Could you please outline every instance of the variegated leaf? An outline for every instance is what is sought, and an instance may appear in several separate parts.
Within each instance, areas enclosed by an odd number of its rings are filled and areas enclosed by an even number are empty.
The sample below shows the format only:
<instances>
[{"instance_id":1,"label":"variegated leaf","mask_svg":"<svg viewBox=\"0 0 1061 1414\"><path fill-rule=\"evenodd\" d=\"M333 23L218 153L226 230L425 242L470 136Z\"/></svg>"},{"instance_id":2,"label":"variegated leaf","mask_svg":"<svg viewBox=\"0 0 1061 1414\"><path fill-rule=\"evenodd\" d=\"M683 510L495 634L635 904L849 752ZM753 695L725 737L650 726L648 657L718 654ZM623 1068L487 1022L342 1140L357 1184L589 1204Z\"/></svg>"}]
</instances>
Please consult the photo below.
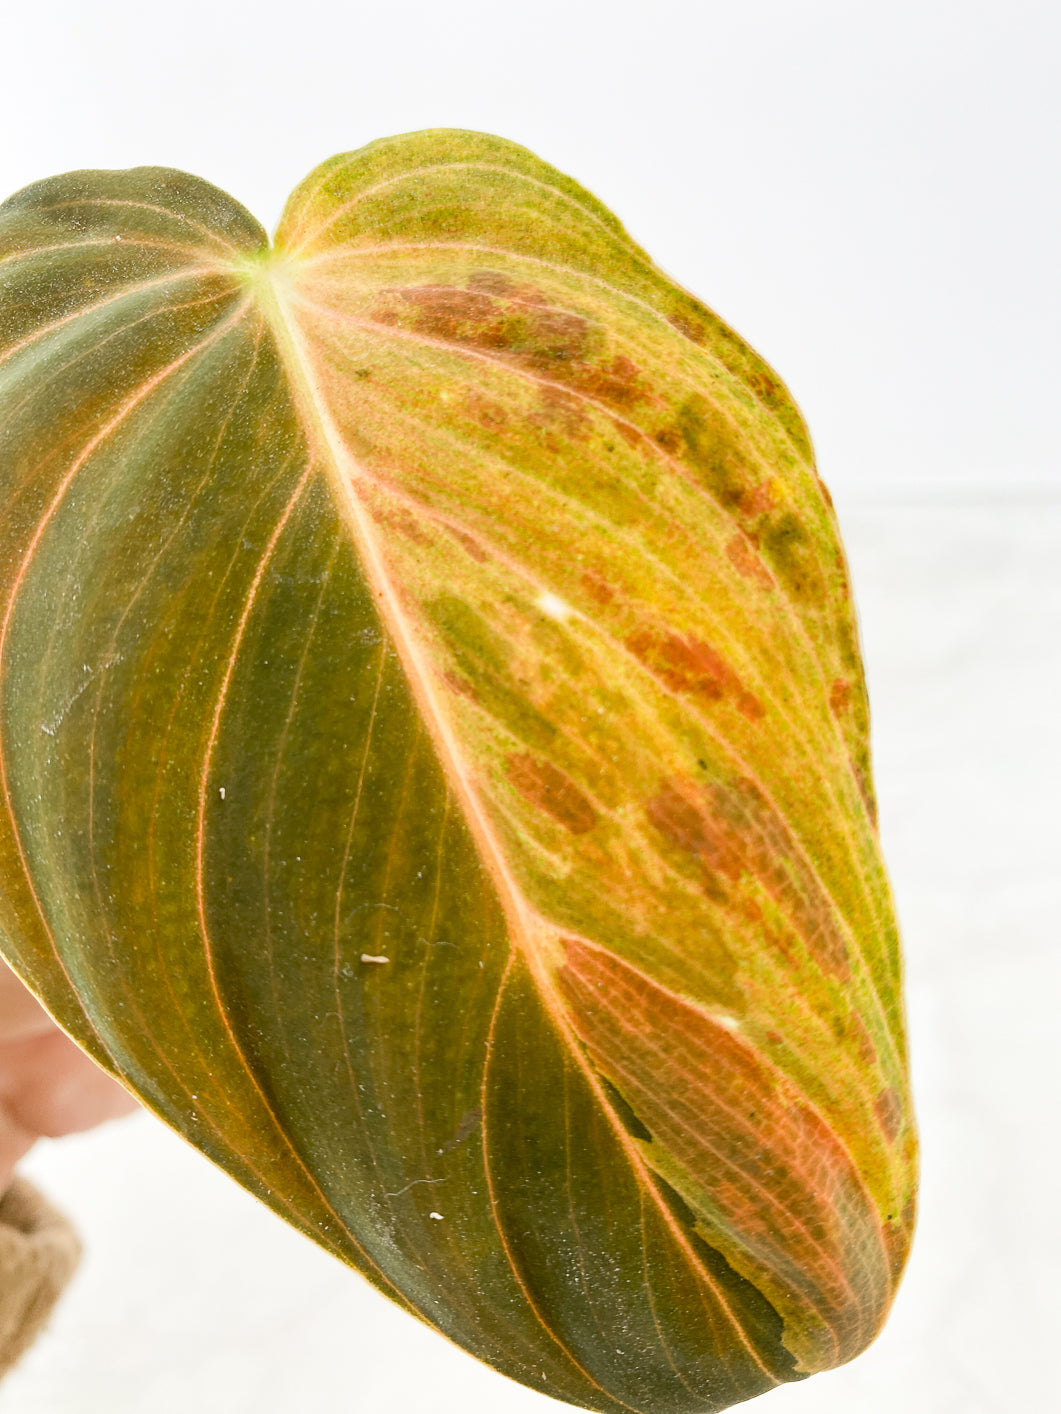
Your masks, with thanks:
<instances>
[{"instance_id":1,"label":"variegated leaf","mask_svg":"<svg viewBox=\"0 0 1061 1414\"><path fill-rule=\"evenodd\" d=\"M875 826L864 686L843 551L801 418L775 374L715 316L662 275L599 202L520 147L475 133L431 132L380 142L322 165L292 196L273 247L243 208L201 180L164 169L76 173L29 187L0 208L0 840L3 951L73 1036L158 1113L288 1220L469 1350L524 1383L591 1410L712 1411L857 1354L881 1327L907 1252L917 1171L903 1029L899 944Z\"/></svg>"}]
</instances>

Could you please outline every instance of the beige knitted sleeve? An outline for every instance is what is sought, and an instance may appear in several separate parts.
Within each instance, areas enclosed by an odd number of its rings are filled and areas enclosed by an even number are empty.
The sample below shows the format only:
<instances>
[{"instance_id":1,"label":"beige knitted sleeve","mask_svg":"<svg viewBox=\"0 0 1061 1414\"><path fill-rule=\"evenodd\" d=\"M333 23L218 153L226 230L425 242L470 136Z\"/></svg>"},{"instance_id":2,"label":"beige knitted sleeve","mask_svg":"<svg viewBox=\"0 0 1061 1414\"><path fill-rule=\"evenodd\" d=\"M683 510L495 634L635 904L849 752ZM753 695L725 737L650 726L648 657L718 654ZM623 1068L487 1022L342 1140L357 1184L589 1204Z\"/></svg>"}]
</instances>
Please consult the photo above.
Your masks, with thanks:
<instances>
[{"instance_id":1,"label":"beige knitted sleeve","mask_svg":"<svg viewBox=\"0 0 1061 1414\"><path fill-rule=\"evenodd\" d=\"M0 1375L8 1371L34 1340L77 1266L80 1255L80 1244L74 1229L27 1180L17 1176L0 1199Z\"/></svg>"}]
</instances>

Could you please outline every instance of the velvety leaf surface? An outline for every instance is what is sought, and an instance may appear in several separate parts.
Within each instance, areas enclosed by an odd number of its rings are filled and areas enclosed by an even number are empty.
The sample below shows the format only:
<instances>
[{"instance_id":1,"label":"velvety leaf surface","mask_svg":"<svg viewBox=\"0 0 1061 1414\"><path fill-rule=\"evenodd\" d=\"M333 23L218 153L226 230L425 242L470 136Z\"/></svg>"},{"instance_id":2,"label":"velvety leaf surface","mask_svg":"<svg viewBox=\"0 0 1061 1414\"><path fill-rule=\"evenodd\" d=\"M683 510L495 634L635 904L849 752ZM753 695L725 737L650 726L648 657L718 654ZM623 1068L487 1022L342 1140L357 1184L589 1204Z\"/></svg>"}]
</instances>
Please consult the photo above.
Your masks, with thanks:
<instances>
[{"instance_id":1,"label":"velvety leaf surface","mask_svg":"<svg viewBox=\"0 0 1061 1414\"><path fill-rule=\"evenodd\" d=\"M895 922L875 829L864 688L843 551L800 416L776 376L710 312L664 277L593 197L519 147L477 134L439 131L380 142L322 165L292 196L274 245L234 201L198 179L162 169L72 174L25 189L0 209L0 855L4 951L69 1031L161 1115L291 1222L481 1358L523 1382L593 1410L711 1411L851 1357L880 1329L906 1254L916 1178Z\"/></svg>"}]
</instances>

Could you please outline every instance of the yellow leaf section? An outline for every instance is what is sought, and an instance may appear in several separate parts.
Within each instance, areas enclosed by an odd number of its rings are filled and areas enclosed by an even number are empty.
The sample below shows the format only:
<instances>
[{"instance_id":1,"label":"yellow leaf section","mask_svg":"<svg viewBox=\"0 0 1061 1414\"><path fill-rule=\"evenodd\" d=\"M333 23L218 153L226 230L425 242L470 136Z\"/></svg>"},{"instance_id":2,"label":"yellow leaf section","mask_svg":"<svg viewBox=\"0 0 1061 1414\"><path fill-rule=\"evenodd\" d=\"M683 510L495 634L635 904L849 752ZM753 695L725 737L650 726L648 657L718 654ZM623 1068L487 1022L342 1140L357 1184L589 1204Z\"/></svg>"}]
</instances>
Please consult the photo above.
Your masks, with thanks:
<instances>
[{"instance_id":1,"label":"yellow leaf section","mask_svg":"<svg viewBox=\"0 0 1061 1414\"><path fill-rule=\"evenodd\" d=\"M657 1139L640 1147L647 1166L682 1196L706 1238L786 1309L786 1342L808 1370L849 1358L880 1328L908 1242L916 1157L905 1060L898 941L876 834L869 774L865 696L843 552L799 415L777 377L711 313L664 277L593 197L519 147L472 133L434 133L389 140L323 165L291 198L270 261L249 272L277 335L310 436L324 460L422 710L547 1004L588 1068L610 1082ZM785 1293L783 1263L757 1229L747 1186L725 1180L707 1152L679 1162L663 1121L694 1081L709 1092L718 1046L689 1047L697 1027L738 1039L753 1088L764 1117L761 1154L730 1144L730 1161L785 1173L785 1204L812 1228L826 1192L806 1135L826 1135L851 1218L806 1240L824 1302ZM596 980L633 977L674 1004L647 1009L640 1035L657 1046L656 1120L620 1056L642 1065L653 1046L620 1045L613 1012L593 1009L577 958L608 957Z\"/></svg>"}]
</instances>

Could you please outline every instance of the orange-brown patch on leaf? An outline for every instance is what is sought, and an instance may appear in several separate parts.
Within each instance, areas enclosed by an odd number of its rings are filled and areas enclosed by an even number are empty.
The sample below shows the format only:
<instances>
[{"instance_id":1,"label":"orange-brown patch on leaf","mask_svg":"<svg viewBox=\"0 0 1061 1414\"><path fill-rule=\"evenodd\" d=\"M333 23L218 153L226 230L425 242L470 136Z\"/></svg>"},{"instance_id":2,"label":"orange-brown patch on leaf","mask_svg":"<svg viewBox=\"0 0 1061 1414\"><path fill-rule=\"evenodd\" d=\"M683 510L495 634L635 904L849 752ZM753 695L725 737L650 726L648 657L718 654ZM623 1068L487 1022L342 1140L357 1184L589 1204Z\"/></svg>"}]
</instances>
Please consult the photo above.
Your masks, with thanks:
<instances>
[{"instance_id":1,"label":"orange-brown patch on leaf","mask_svg":"<svg viewBox=\"0 0 1061 1414\"><path fill-rule=\"evenodd\" d=\"M589 430L590 422L583 403L564 388L547 383L539 385L539 397L541 412L531 416L530 421L561 432L568 437L574 439L584 438Z\"/></svg>"},{"instance_id":2,"label":"orange-brown patch on leaf","mask_svg":"<svg viewBox=\"0 0 1061 1414\"><path fill-rule=\"evenodd\" d=\"M579 361L584 357L589 333L589 324L580 316L563 310L543 309L539 311L532 309L524 312L525 332L520 343L513 346L513 351L526 357L531 366L551 372L553 364Z\"/></svg>"},{"instance_id":3,"label":"orange-brown patch on leaf","mask_svg":"<svg viewBox=\"0 0 1061 1414\"><path fill-rule=\"evenodd\" d=\"M506 426L509 420L508 411L503 405L471 389L464 398L464 411L470 418L489 431L496 431Z\"/></svg>"},{"instance_id":4,"label":"orange-brown patch on leaf","mask_svg":"<svg viewBox=\"0 0 1061 1414\"><path fill-rule=\"evenodd\" d=\"M738 778L729 787L716 786L711 789L712 812L716 818L729 824L740 843L746 868L789 917L794 933L824 972L846 979L851 975L848 946L831 901L811 865L799 848L786 820L772 807L757 784L749 778ZM778 938L778 949L791 957L789 945Z\"/></svg>"},{"instance_id":5,"label":"orange-brown patch on leaf","mask_svg":"<svg viewBox=\"0 0 1061 1414\"><path fill-rule=\"evenodd\" d=\"M888 1256L882 1243L878 1213L842 1140L794 1084L723 1016L717 1016L661 987L610 952L564 938L565 963L557 977L572 1023L594 1066L621 1092L653 1137L653 1149L687 1179L682 1196L711 1233L711 1243L772 1299L814 1315L831 1364L857 1353L877 1331L891 1294Z\"/></svg>"},{"instance_id":6,"label":"orange-brown patch on leaf","mask_svg":"<svg viewBox=\"0 0 1061 1414\"><path fill-rule=\"evenodd\" d=\"M581 584L587 595L597 604L603 607L608 605L614 600L616 591L612 585L598 574L592 571L585 571L581 577Z\"/></svg>"},{"instance_id":7,"label":"orange-brown patch on leaf","mask_svg":"<svg viewBox=\"0 0 1061 1414\"><path fill-rule=\"evenodd\" d=\"M480 542L469 533L454 526L447 527L451 535L477 563L485 563L490 559L490 555Z\"/></svg>"},{"instance_id":8,"label":"orange-brown patch on leaf","mask_svg":"<svg viewBox=\"0 0 1061 1414\"><path fill-rule=\"evenodd\" d=\"M509 756L506 762L508 779L518 792L529 802L543 811L572 834L581 835L593 828L597 821L597 814L590 802L567 775L548 761L524 753Z\"/></svg>"},{"instance_id":9,"label":"orange-brown patch on leaf","mask_svg":"<svg viewBox=\"0 0 1061 1414\"><path fill-rule=\"evenodd\" d=\"M883 1132L889 1143L893 1143L902 1126L903 1106L901 1096L893 1085L882 1090L875 1100L874 1107Z\"/></svg>"},{"instance_id":10,"label":"orange-brown patch on leaf","mask_svg":"<svg viewBox=\"0 0 1061 1414\"><path fill-rule=\"evenodd\" d=\"M617 433L621 436L628 446L635 447L641 446L643 442L643 435L638 428L632 425L621 417L613 416L611 419L612 425Z\"/></svg>"},{"instance_id":11,"label":"orange-brown patch on leaf","mask_svg":"<svg viewBox=\"0 0 1061 1414\"><path fill-rule=\"evenodd\" d=\"M843 679L836 679L831 686L829 700L830 707L834 715L839 716L847 711L851 706L853 695L853 687L850 681Z\"/></svg>"},{"instance_id":12,"label":"orange-brown patch on leaf","mask_svg":"<svg viewBox=\"0 0 1061 1414\"><path fill-rule=\"evenodd\" d=\"M580 360L585 354L589 326L584 318L569 312L472 289L438 285L387 288L380 292L372 317L379 323L397 327L457 346L511 355L537 370L551 369L554 364Z\"/></svg>"},{"instance_id":13,"label":"orange-brown patch on leaf","mask_svg":"<svg viewBox=\"0 0 1061 1414\"><path fill-rule=\"evenodd\" d=\"M748 370L743 377L744 384L758 397L765 402L772 402L782 390L782 386L778 380L764 370Z\"/></svg>"},{"instance_id":14,"label":"orange-brown patch on leaf","mask_svg":"<svg viewBox=\"0 0 1061 1414\"><path fill-rule=\"evenodd\" d=\"M671 845L699 859L703 867L705 893L716 902L728 902L752 924L773 953L785 959L786 965L797 971L808 953L824 973L846 979L851 974L847 945L829 899L809 864L805 861L785 821L774 811L752 780L740 779L728 786L718 784L706 786L678 777L664 781L645 809L648 821ZM780 909L786 922L781 928L766 928L760 907L747 897L727 900L720 879L732 885L744 874Z\"/></svg>"},{"instance_id":15,"label":"orange-brown patch on leaf","mask_svg":"<svg viewBox=\"0 0 1061 1414\"><path fill-rule=\"evenodd\" d=\"M442 671L441 676L447 687L458 695L474 702L478 702L479 698L474 685L466 678L448 669Z\"/></svg>"},{"instance_id":16,"label":"orange-brown patch on leaf","mask_svg":"<svg viewBox=\"0 0 1061 1414\"><path fill-rule=\"evenodd\" d=\"M741 915L749 922L756 925L761 924L763 920L763 911L761 907L753 898L747 897L741 901L740 908Z\"/></svg>"},{"instance_id":17,"label":"orange-brown patch on leaf","mask_svg":"<svg viewBox=\"0 0 1061 1414\"><path fill-rule=\"evenodd\" d=\"M729 825L712 817L705 804L702 791L691 784L664 782L657 793L646 805L646 816L650 824L675 847L700 859L708 872L708 881L712 898L717 895L718 890L714 875L719 874L731 882L738 880L744 866L740 845Z\"/></svg>"},{"instance_id":18,"label":"orange-brown patch on leaf","mask_svg":"<svg viewBox=\"0 0 1061 1414\"><path fill-rule=\"evenodd\" d=\"M684 315L678 314L673 314L668 317L668 322L685 337L696 344L701 345L705 343L707 338L707 332L702 325Z\"/></svg>"},{"instance_id":19,"label":"orange-brown patch on leaf","mask_svg":"<svg viewBox=\"0 0 1061 1414\"><path fill-rule=\"evenodd\" d=\"M852 759L852 773L874 829L878 829L878 809L875 792L868 765L864 760Z\"/></svg>"},{"instance_id":20,"label":"orange-brown patch on leaf","mask_svg":"<svg viewBox=\"0 0 1061 1414\"><path fill-rule=\"evenodd\" d=\"M425 531L423 527L409 511L399 506L390 506L378 513L381 521L394 534L415 544L423 546L431 544L431 538Z\"/></svg>"},{"instance_id":21,"label":"orange-brown patch on leaf","mask_svg":"<svg viewBox=\"0 0 1061 1414\"><path fill-rule=\"evenodd\" d=\"M738 711L750 721L757 721L762 719L765 714L765 710L762 704L756 696L745 690L741 690L737 700Z\"/></svg>"},{"instance_id":22,"label":"orange-brown patch on leaf","mask_svg":"<svg viewBox=\"0 0 1061 1414\"><path fill-rule=\"evenodd\" d=\"M856 1011L852 1011L846 1033L849 1043L853 1043L860 1061L868 1068L878 1068L880 1064L880 1059L875 1045L860 1014Z\"/></svg>"},{"instance_id":23,"label":"orange-brown patch on leaf","mask_svg":"<svg viewBox=\"0 0 1061 1414\"><path fill-rule=\"evenodd\" d=\"M762 482L744 495L740 505L741 514L747 520L752 520L770 511L776 503L776 497L768 482Z\"/></svg>"},{"instance_id":24,"label":"orange-brown patch on leaf","mask_svg":"<svg viewBox=\"0 0 1061 1414\"><path fill-rule=\"evenodd\" d=\"M755 547L746 535L738 532L727 543L725 547L727 556L742 577L765 588L774 588L774 582L768 570L759 556Z\"/></svg>"},{"instance_id":25,"label":"orange-brown patch on leaf","mask_svg":"<svg viewBox=\"0 0 1061 1414\"><path fill-rule=\"evenodd\" d=\"M500 307L493 298L485 294L448 286L421 286L381 290L374 316L378 322L414 328L418 332L444 341L479 344L491 347L500 346Z\"/></svg>"},{"instance_id":26,"label":"orange-brown patch on leaf","mask_svg":"<svg viewBox=\"0 0 1061 1414\"><path fill-rule=\"evenodd\" d=\"M755 695L746 689L733 669L711 645L694 637L643 629L626 639L626 647L673 691L692 694L713 703L728 697L745 717L754 721L763 717L764 709Z\"/></svg>"},{"instance_id":27,"label":"orange-brown patch on leaf","mask_svg":"<svg viewBox=\"0 0 1061 1414\"><path fill-rule=\"evenodd\" d=\"M640 369L625 355L618 355L607 365L585 364L573 371L571 380L581 393L615 407L628 409L647 399L649 394L642 381Z\"/></svg>"}]
</instances>

